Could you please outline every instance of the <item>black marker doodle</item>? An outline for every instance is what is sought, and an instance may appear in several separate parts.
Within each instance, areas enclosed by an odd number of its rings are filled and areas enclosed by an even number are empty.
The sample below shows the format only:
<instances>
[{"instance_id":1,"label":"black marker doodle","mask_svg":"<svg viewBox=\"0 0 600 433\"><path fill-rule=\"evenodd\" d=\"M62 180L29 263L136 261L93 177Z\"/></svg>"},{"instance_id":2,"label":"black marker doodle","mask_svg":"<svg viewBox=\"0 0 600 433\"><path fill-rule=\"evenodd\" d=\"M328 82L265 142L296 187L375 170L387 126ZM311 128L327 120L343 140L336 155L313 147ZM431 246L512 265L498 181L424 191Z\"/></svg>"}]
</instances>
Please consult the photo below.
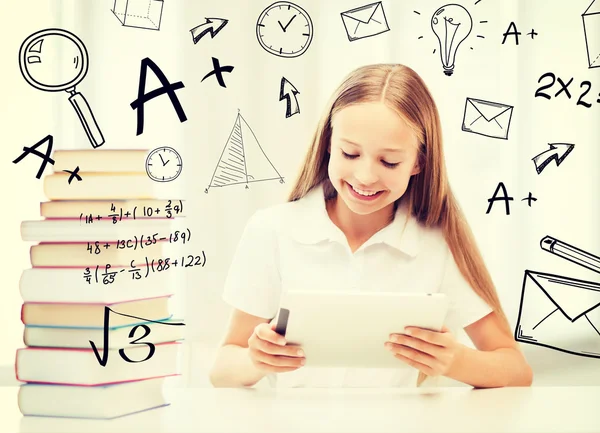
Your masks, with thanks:
<instances>
[{"instance_id":1,"label":"black marker doodle","mask_svg":"<svg viewBox=\"0 0 600 433\"><path fill-rule=\"evenodd\" d=\"M386 32L390 30L383 7L382 2L376 2L346 11L340 13L349 41L353 41L377 35Z\"/></svg>"},{"instance_id":2,"label":"black marker doodle","mask_svg":"<svg viewBox=\"0 0 600 433\"><path fill-rule=\"evenodd\" d=\"M472 98L467 98L466 100L462 126L463 131L477 134L493 138L504 139L508 139L508 136L513 109L514 107L509 105L481 100Z\"/></svg>"},{"instance_id":3,"label":"black marker doodle","mask_svg":"<svg viewBox=\"0 0 600 433\"><path fill-rule=\"evenodd\" d=\"M517 25L513 22L511 22L503 36L502 44L505 44L506 41L508 36L514 36L515 38L515 43L518 47L519 43L519 37L522 33L517 30ZM527 35L531 36L532 41L536 36L540 35L533 28Z\"/></svg>"},{"instance_id":4,"label":"black marker doodle","mask_svg":"<svg viewBox=\"0 0 600 433\"><path fill-rule=\"evenodd\" d=\"M454 73L456 54L458 47L469 35L473 26L473 21L471 15L464 7L454 4L449 4L438 9L433 15L430 21L430 25L437 40L437 44L439 47L444 74L450 76ZM485 36L477 33L476 38L485 39ZM488 20L481 20L478 24L487 24ZM438 15L446 18L441 22ZM420 16L420 12L415 10L414 13ZM417 38L420 40L425 37L422 35ZM435 47L433 54L438 50ZM481 0L475 2L476 6ZM473 51L473 46L469 48ZM465 36L469 26L470 28Z\"/></svg>"},{"instance_id":5,"label":"black marker doodle","mask_svg":"<svg viewBox=\"0 0 600 433\"><path fill-rule=\"evenodd\" d=\"M171 219L183 212L183 200L164 200L167 202L163 209L157 206L156 207L143 205L141 208L141 213L140 217L145 218L158 217ZM114 203L111 202L110 210L112 213L105 216L107 218L112 218L112 223L115 224L125 219L131 218L134 220L138 217L137 212L138 206L136 205L123 211L123 207L119 207L118 212ZM86 224L92 224L94 219L99 221L105 217L97 214L96 218L90 213L86 215L81 211L79 218L80 223L84 220ZM162 216L161 212L164 212L164 216ZM162 200L157 200L157 202L161 202Z\"/></svg>"},{"instance_id":6,"label":"black marker doodle","mask_svg":"<svg viewBox=\"0 0 600 433\"><path fill-rule=\"evenodd\" d=\"M566 353L587 357L600 358L600 325L596 311L600 306L600 282L580 280L559 275L526 270L524 278L517 322L515 329L515 340L556 350ZM600 273L600 257L594 255L550 236L545 236L540 242L540 247L544 250L594 271Z\"/></svg>"},{"instance_id":7,"label":"black marker doodle","mask_svg":"<svg viewBox=\"0 0 600 433\"><path fill-rule=\"evenodd\" d=\"M82 41L74 34L63 29L51 28L38 31L27 37L20 47L19 62L21 73L27 82L37 89L50 92L65 91L69 93L69 101L76 112L90 142L95 149L104 143L104 137L86 100L82 94L76 91L76 87L87 74L89 63L88 51Z\"/></svg>"},{"instance_id":8,"label":"black marker doodle","mask_svg":"<svg viewBox=\"0 0 600 433\"><path fill-rule=\"evenodd\" d=\"M537 174L539 175L544 169L552 160L556 160L556 165L559 166L570 153L574 148L574 144L560 143L549 143L550 149L543 152L535 156L532 160L534 163Z\"/></svg>"},{"instance_id":9,"label":"black marker doodle","mask_svg":"<svg viewBox=\"0 0 600 433\"><path fill-rule=\"evenodd\" d=\"M600 1L594 0L582 15L584 31L584 35L589 68L595 68L600 67L600 42L598 36L600 29Z\"/></svg>"},{"instance_id":10,"label":"black marker doodle","mask_svg":"<svg viewBox=\"0 0 600 433\"><path fill-rule=\"evenodd\" d=\"M248 190L248 183L273 180L278 180L284 184L283 178L279 173L264 152L252 130L238 110L238 113L231 132L215 169L209 185L203 192L207 193L211 187L223 187L232 185L245 184ZM250 135L244 134L242 121Z\"/></svg>"},{"instance_id":11,"label":"black marker doodle","mask_svg":"<svg viewBox=\"0 0 600 433\"><path fill-rule=\"evenodd\" d=\"M69 178L68 179L68 183L71 184L71 180L72 181L74 177L75 179L76 177L77 181L82 181L82 179L80 175L78 174L79 170L79 166L75 166L77 167L72 171L68 170L63 170L63 172L66 172L70 174Z\"/></svg>"},{"instance_id":12,"label":"black marker doodle","mask_svg":"<svg viewBox=\"0 0 600 433\"><path fill-rule=\"evenodd\" d=\"M545 84L537 89L535 93L535 97L541 97L550 100L552 96L544 92L547 89L551 88L556 82L560 87L554 96L555 98L564 93L564 94L568 99L572 98L569 88L575 78L572 77L565 82L550 71L541 75L537 82L540 83L546 78L550 78L550 83ZM580 89L585 88L585 90L579 97L576 104L589 108L593 105L592 104L582 99L590 92L592 86L591 82L586 80L581 82L579 87ZM597 101L595 102L600 103L600 94L599 92Z\"/></svg>"},{"instance_id":13,"label":"black marker doodle","mask_svg":"<svg viewBox=\"0 0 600 433\"><path fill-rule=\"evenodd\" d=\"M142 134L144 129L144 104L157 97L167 94L174 108L181 123L187 121L187 118L175 91L186 86L180 81L171 84L160 68L149 58L144 58L141 62L139 87L138 88L138 98L130 104L131 108L137 111L137 127L136 136ZM148 67L152 70L163 86L153 90L145 94L145 87Z\"/></svg>"},{"instance_id":14,"label":"black marker doodle","mask_svg":"<svg viewBox=\"0 0 600 433\"><path fill-rule=\"evenodd\" d=\"M112 11L123 26L152 30L160 30L163 8L163 0L115 0Z\"/></svg>"},{"instance_id":15,"label":"black marker doodle","mask_svg":"<svg viewBox=\"0 0 600 433\"><path fill-rule=\"evenodd\" d=\"M159 321L155 321L142 318L117 312L113 310L109 307L105 305L104 312L103 353L101 357L94 341L88 340L98 361L101 366L105 367L108 361L109 349L109 324L110 312L123 316L138 319L144 322L148 322L160 324L167 326L185 326L185 323L166 323ZM141 339L144 338L150 334L150 328L144 324L139 324L132 328L128 336L129 338L133 338L138 327L142 327L145 331L143 335L129 343L133 345L140 344L148 345L149 351L148 356L142 360L134 361L127 357L124 348L119 349L119 354L124 361L131 363L137 363L149 360L155 352L155 345L148 342L140 342Z\"/></svg>"},{"instance_id":16,"label":"black marker doodle","mask_svg":"<svg viewBox=\"0 0 600 433\"><path fill-rule=\"evenodd\" d=\"M154 245L158 242L164 241L166 243L180 243L185 244L191 240L191 231L188 227L182 230L178 230L160 237L158 232L151 235L147 234L134 235L132 238L126 239L117 239L117 241L111 245L111 242L106 241L105 243L98 241L87 242L87 246L86 250L92 255L96 255L101 254L103 248L107 251L113 244L116 249L130 249L137 250L137 248L144 249L144 246L148 247Z\"/></svg>"},{"instance_id":17,"label":"black marker doodle","mask_svg":"<svg viewBox=\"0 0 600 433\"><path fill-rule=\"evenodd\" d=\"M54 165L55 161L51 157L53 146L53 135L48 135L42 139L32 146L28 147L24 146L23 149L23 153L13 161L11 161L15 164L19 163L22 159L26 157L27 155L32 154L42 159L42 162L36 176L37 179L40 179L43 172L45 168L47 163ZM36 149L47 141L48 143L45 155Z\"/></svg>"},{"instance_id":18,"label":"black marker doodle","mask_svg":"<svg viewBox=\"0 0 600 433\"><path fill-rule=\"evenodd\" d=\"M600 274L600 257L587 252L565 242L559 240L550 236L546 236L541 240L540 245L541 249L562 258L591 270Z\"/></svg>"},{"instance_id":19,"label":"black marker doodle","mask_svg":"<svg viewBox=\"0 0 600 433\"><path fill-rule=\"evenodd\" d=\"M195 255L190 254L176 258L171 262L172 257L161 258L157 259L155 258L149 259L145 256L145 264L138 268L132 259L130 264L130 268L126 271L131 274L131 279L136 280L148 278L150 272L155 273L163 272L173 268L177 268L181 269L196 266L205 267L207 259L203 250L201 254ZM118 270L108 271L112 268L112 264L104 264L104 272L99 274L100 269L100 265L96 265L93 274L90 267L86 267L83 273L83 277L89 285L93 278L97 285L101 280L104 285L113 284L117 275L125 271L125 267L119 267ZM142 269L146 270L145 275L142 276Z\"/></svg>"},{"instance_id":20,"label":"black marker doodle","mask_svg":"<svg viewBox=\"0 0 600 433\"><path fill-rule=\"evenodd\" d=\"M263 49L272 54L281 57L291 58L300 56L308 49L313 37L313 24L311 19L307 12L299 6L287 1L279 1L272 4L262 11L257 21L256 28L256 34L258 41Z\"/></svg>"},{"instance_id":21,"label":"black marker doodle","mask_svg":"<svg viewBox=\"0 0 600 433\"><path fill-rule=\"evenodd\" d=\"M145 165L148 176L153 180L159 182L167 182L175 180L180 174L182 170L182 159L179 153L171 147L164 146L155 149L148 154Z\"/></svg>"},{"instance_id":22,"label":"black marker doodle","mask_svg":"<svg viewBox=\"0 0 600 433\"><path fill-rule=\"evenodd\" d=\"M202 78L201 82L207 78L214 74L218 82L221 87L226 87L223 77L222 72L226 72L230 73L234 70L234 66L220 66L220 63L218 59L212 56L213 70L207 74Z\"/></svg>"},{"instance_id":23,"label":"black marker doodle","mask_svg":"<svg viewBox=\"0 0 600 433\"><path fill-rule=\"evenodd\" d=\"M514 201L513 197L509 196L506 188L503 182L499 182L494 192L492 197L487 200L489 204L487 209L486 214L489 214L493 206L494 202L499 201L504 201L505 205L506 215L510 215L510 201ZM527 201L528 206L531 207L532 202L538 201L537 200L530 191L527 197L522 199L521 201ZM502 190L503 196L498 196L500 190Z\"/></svg>"},{"instance_id":24,"label":"black marker doodle","mask_svg":"<svg viewBox=\"0 0 600 433\"><path fill-rule=\"evenodd\" d=\"M431 21L431 27L439 42L440 53L444 74L448 76L452 75L454 71L457 51L462 42L468 37L471 32L473 25L472 17L466 8L457 4L448 4L438 9L433 15Z\"/></svg>"},{"instance_id":25,"label":"black marker doodle","mask_svg":"<svg viewBox=\"0 0 600 433\"><path fill-rule=\"evenodd\" d=\"M295 114L299 114L300 110L296 95L300 93L291 82L290 82L283 76L280 83L280 88L279 101L286 99L286 118L288 118Z\"/></svg>"},{"instance_id":26,"label":"black marker doodle","mask_svg":"<svg viewBox=\"0 0 600 433\"><path fill-rule=\"evenodd\" d=\"M191 29L190 32L192 36L194 44L197 44L201 38L207 34L210 34L211 38L213 38L224 28L228 21L227 19L217 18L205 18L206 22Z\"/></svg>"}]
</instances>

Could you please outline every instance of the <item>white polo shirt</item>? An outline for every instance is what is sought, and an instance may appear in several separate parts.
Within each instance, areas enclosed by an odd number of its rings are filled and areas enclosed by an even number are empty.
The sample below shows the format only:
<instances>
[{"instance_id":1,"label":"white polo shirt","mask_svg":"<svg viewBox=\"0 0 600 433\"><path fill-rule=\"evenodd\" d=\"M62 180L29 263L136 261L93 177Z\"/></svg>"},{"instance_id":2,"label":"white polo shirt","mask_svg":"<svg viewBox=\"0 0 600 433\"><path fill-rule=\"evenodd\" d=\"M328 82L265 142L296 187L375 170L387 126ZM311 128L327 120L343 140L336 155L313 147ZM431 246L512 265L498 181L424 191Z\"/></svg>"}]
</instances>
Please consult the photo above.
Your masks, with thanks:
<instances>
[{"instance_id":1,"label":"white polo shirt","mask_svg":"<svg viewBox=\"0 0 600 433\"><path fill-rule=\"evenodd\" d=\"M326 209L322 186L317 186L299 201L278 204L258 211L249 219L235 253L225 283L223 298L230 305L252 315L272 319L277 314L282 293L289 290L321 290L446 293L451 301L445 324L453 333L489 314L492 310L473 290L460 273L440 228L426 228L410 215L405 204L399 205L393 221L370 238L352 254L344 234L330 219ZM330 368L302 367L292 372L266 375L269 385L279 387L379 387L416 386L418 370L398 360L398 368Z\"/></svg>"}]
</instances>

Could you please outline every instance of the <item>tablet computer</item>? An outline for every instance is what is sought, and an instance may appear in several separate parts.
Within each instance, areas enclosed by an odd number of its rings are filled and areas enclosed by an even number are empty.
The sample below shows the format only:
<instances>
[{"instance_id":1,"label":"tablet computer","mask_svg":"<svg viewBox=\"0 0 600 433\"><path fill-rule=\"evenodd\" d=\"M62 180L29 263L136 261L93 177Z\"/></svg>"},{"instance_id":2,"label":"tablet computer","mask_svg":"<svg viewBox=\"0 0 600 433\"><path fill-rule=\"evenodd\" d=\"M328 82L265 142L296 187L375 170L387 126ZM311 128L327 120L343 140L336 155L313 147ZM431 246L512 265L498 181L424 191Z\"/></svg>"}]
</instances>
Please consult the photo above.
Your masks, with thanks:
<instances>
[{"instance_id":1,"label":"tablet computer","mask_svg":"<svg viewBox=\"0 0 600 433\"><path fill-rule=\"evenodd\" d=\"M390 368L398 367L398 361L384 345L391 333L403 333L406 326L413 326L440 331L443 325L448 308L448 300L446 294L373 292L291 291L283 294L279 311L274 320L276 324L276 332L284 336L288 344L302 346L305 352L306 362L305 366L324 367L345 367Z\"/></svg>"}]
</instances>

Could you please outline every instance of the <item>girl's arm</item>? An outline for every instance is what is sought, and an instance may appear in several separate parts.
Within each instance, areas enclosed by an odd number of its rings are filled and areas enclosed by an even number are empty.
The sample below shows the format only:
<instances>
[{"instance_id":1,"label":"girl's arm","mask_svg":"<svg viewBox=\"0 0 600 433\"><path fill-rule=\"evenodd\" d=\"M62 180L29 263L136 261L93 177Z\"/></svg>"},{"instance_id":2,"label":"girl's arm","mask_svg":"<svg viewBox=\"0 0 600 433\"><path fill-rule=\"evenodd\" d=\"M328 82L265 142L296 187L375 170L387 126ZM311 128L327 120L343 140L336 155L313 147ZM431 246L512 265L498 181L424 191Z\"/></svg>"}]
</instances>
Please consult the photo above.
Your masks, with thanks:
<instances>
[{"instance_id":1,"label":"girl's arm","mask_svg":"<svg viewBox=\"0 0 600 433\"><path fill-rule=\"evenodd\" d=\"M266 319L251 315L237 309L234 309L230 318L229 326L221 346L217 350L215 360L209 374L210 381L214 387L241 387L254 385L264 377L266 373L257 369L252 362L248 354L248 340L252 334L255 327L262 323L269 322Z\"/></svg>"},{"instance_id":2,"label":"girl's arm","mask_svg":"<svg viewBox=\"0 0 600 433\"><path fill-rule=\"evenodd\" d=\"M446 376L477 387L530 386L533 382L533 373L517 343L511 336L503 332L495 313L492 313L464 328L477 349L472 349L461 344L457 358Z\"/></svg>"},{"instance_id":3,"label":"girl's arm","mask_svg":"<svg viewBox=\"0 0 600 433\"><path fill-rule=\"evenodd\" d=\"M490 314L464 328L477 349L475 350L459 343L446 327L440 332L407 326L405 333L390 335L390 340L384 344L397 358L430 376L445 376L479 388L485 388L511 386L531 386L533 374L513 337L504 333L495 313Z\"/></svg>"}]
</instances>

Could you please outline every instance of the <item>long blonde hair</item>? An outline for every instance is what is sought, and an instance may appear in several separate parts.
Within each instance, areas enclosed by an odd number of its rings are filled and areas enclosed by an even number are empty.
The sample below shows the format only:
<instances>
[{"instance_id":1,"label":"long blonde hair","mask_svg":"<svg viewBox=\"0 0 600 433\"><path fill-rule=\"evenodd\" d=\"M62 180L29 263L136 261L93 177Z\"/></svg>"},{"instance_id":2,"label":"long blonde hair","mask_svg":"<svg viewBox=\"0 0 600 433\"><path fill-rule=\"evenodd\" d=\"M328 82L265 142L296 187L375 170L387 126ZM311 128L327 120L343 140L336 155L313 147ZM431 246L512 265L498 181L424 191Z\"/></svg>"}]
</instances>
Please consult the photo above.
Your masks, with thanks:
<instances>
[{"instance_id":1,"label":"long blonde hair","mask_svg":"<svg viewBox=\"0 0 600 433\"><path fill-rule=\"evenodd\" d=\"M313 188L322 183L327 197L336 193L328 177L329 147L332 132L331 119L338 111L352 104L381 101L396 111L411 126L419 141L418 157L420 172L412 176L405 194L411 214L426 227L442 227L446 241L461 273L476 293L494 310L507 334L512 335L510 326L502 307L490 275L486 267L469 226L450 188L447 176L442 145L441 125L436 105L427 87L419 75L409 67L398 64L376 64L359 67L350 73L332 95L319 122L301 170L289 195L288 201L294 201L303 197ZM418 387L428 376L420 371L417 383Z\"/></svg>"}]
</instances>

